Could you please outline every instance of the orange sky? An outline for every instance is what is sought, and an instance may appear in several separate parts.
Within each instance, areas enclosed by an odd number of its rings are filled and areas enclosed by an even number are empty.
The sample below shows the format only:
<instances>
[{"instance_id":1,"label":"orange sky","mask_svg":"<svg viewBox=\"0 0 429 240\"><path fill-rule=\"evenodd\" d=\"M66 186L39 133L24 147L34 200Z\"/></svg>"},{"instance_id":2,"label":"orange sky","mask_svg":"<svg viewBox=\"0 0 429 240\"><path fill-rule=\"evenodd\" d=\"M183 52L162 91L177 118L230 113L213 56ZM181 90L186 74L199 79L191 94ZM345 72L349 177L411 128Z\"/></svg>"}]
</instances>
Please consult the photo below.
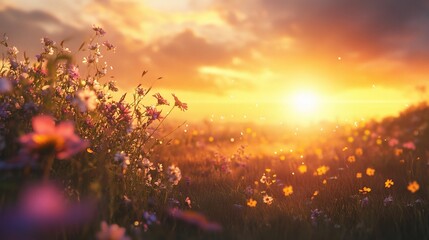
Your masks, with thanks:
<instances>
[{"instance_id":1,"label":"orange sky","mask_svg":"<svg viewBox=\"0 0 429 240\"><path fill-rule=\"evenodd\" d=\"M281 123L311 122L322 119L335 120L349 120L384 116L396 113L407 105L422 99L425 95L416 90L416 86L426 86L429 66L429 5L426 1L374 0L304 0L300 1L290 0L176 0L172 1L150 0L85 0L67 1L45 0L7 0L0 3L0 31L8 34L11 43L32 53L40 50L39 39L47 35L58 42L65 38L71 49L77 49L81 42L90 36L92 24L99 25L107 31L106 38L117 46L116 55L106 58L114 68L109 74L114 76L122 90L126 91L140 83L153 84L156 90L167 96L172 91L191 106L186 114L176 112L172 116L185 119L198 120L203 118L226 121L230 120ZM140 75L144 69L150 72L141 80ZM164 78L154 82L160 75Z\"/></svg>"}]
</instances>

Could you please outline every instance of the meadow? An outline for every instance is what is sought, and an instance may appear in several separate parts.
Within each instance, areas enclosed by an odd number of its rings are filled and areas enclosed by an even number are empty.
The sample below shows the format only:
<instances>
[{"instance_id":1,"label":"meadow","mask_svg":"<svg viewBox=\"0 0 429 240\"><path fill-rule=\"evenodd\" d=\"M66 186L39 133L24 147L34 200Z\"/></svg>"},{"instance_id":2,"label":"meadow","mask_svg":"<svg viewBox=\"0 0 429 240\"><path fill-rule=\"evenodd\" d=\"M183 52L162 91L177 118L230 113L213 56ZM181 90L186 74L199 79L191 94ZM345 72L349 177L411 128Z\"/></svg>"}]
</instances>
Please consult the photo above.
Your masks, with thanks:
<instances>
[{"instance_id":1,"label":"meadow","mask_svg":"<svg viewBox=\"0 0 429 240\"><path fill-rule=\"evenodd\" d=\"M150 86L138 85L135 89L119 98L114 97L118 89L114 81L105 77L110 69L102 60L103 54L111 54L116 47L104 39L105 30L94 25L92 37L76 51L85 58L79 59L65 45L45 37L41 41L41 53L35 57L28 56L8 42L6 35L1 42L3 55L0 71L0 239L429 239L428 177L429 163L429 106L424 102L405 109L397 116L382 119L340 124L327 122L304 128L277 126L265 126L252 123L222 123L218 122L176 123L167 120L173 111L186 111L189 106L174 93L165 98Z\"/></svg>"}]
</instances>

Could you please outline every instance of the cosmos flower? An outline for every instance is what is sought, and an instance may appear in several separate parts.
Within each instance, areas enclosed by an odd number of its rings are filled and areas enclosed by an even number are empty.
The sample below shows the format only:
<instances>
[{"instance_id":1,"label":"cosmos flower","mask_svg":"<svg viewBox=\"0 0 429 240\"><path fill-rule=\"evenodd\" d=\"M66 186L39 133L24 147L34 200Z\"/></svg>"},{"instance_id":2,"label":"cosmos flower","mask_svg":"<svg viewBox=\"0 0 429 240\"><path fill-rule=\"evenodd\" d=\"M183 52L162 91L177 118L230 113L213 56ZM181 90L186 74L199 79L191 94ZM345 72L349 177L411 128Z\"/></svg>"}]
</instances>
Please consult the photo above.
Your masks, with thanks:
<instances>
[{"instance_id":1,"label":"cosmos flower","mask_svg":"<svg viewBox=\"0 0 429 240\"><path fill-rule=\"evenodd\" d=\"M131 240L131 238L126 235L126 229L115 224L108 225L105 221L101 221L101 229L97 234L96 236L97 240Z\"/></svg>"},{"instance_id":2,"label":"cosmos flower","mask_svg":"<svg viewBox=\"0 0 429 240\"><path fill-rule=\"evenodd\" d=\"M167 100L160 95L160 93L157 93L152 96L155 97L157 100L157 104L160 105L170 105Z\"/></svg>"},{"instance_id":3,"label":"cosmos flower","mask_svg":"<svg viewBox=\"0 0 429 240\"><path fill-rule=\"evenodd\" d=\"M268 195L264 195L263 198L263 202L268 205L271 205L273 203L273 199L272 197Z\"/></svg>"},{"instance_id":4,"label":"cosmos flower","mask_svg":"<svg viewBox=\"0 0 429 240\"><path fill-rule=\"evenodd\" d=\"M293 194L293 188L290 184L289 186L285 186L283 189L283 192L285 196L289 196Z\"/></svg>"},{"instance_id":5,"label":"cosmos flower","mask_svg":"<svg viewBox=\"0 0 429 240\"><path fill-rule=\"evenodd\" d=\"M88 143L77 136L74 132L74 127L73 123L68 121L62 122L56 126L52 117L43 115L33 117L32 124L34 132L21 136L19 140L22 146L22 153L25 156L37 156L54 153L57 159L65 159L85 149L88 145Z\"/></svg>"},{"instance_id":6,"label":"cosmos flower","mask_svg":"<svg viewBox=\"0 0 429 240\"><path fill-rule=\"evenodd\" d=\"M363 194L367 194L367 193L371 192L371 188L367 187L363 187L362 189L359 189L359 192Z\"/></svg>"},{"instance_id":7,"label":"cosmos flower","mask_svg":"<svg viewBox=\"0 0 429 240\"><path fill-rule=\"evenodd\" d=\"M316 171L314 175L318 175L319 176L323 175L327 173L328 170L329 172L329 167L324 165L316 169Z\"/></svg>"},{"instance_id":8,"label":"cosmos flower","mask_svg":"<svg viewBox=\"0 0 429 240\"><path fill-rule=\"evenodd\" d=\"M174 98L175 102L175 106L177 106L180 110L184 111L188 109L188 107L186 103L182 103L177 97L175 94L172 94L172 95Z\"/></svg>"},{"instance_id":9,"label":"cosmos flower","mask_svg":"<svg viewBox=\"0 0 429 240\"><path fill-rule=\"evenodd\" d=\"M367 168L366 170L366 174L369 176L374 176L375 174L375 169L371 168Z\"/></svg>"},{"instance_id":10,"label":"cosmos flower","mask_svg":"<svg viewBox=\"0 0 429 240\"><path fill-rule=\"evenodd\" d=\"M301 165L298 167L298 171L302 174L306 173L307 171L307 166L305 165Z\"/></svg>"},{"instance_id":11,"label":"cosmos flower","mask_svg":"<svg viewBox=\"0 0 429 240\"><path fill-rule=\"evenodd\" d=\"M92 111L96 109L98 104L98 99L96 94L94 91L87 88L80 90L76 93L77 98L75 98L75 103L78 107L81 112L83 112Z\"/></svg>"},{"instance_id":12,"label":"cosmos flower","mask_svg":"<svg viewBox=\"0 0 429 240\"><path fill-rule=\"evenodd\" d=\"M163 111L158 111L155 107L149 106L150 107L146 107L146 111L145 112L147 117L148 115L149 119L149 120L153 121L154 120L159 120L159 121L164 118L161 116L161 112Z\"/></svg>"},{"instance_id":13,"label":"cosmos flower","mask_svg":"<svg viewBox=\"0 0 429 240\"><path fill-rule=\"evenodd\" d=\"M247 200L247 206L252 207L256 207L257 203L257 201L252 198L251 198Z\"/></svg>"},{"instance_id":14,"label":"cosmos flower","mask_svg":"<svg viewBox=\"0 0 429 240\"><path fill-rule=\"evenodd\" d=\"M412 181L414 182L409 182L408 186L407 187L408 190L412 193L414 193L418 191L420 187L418 183L416 182L418 181Z\"/></svg>"},{"instance_id":15,"label":"cosmos flower","mask_svg":"<svg viewBox=\"0 0 429 240\"><path fill-rule=\"evenodd\" d=\"M348 157L347 160L348 162L352 163L356 161L356 159L354 155L352 155Z\"/></svg>"},{"instance_id":16,"label":"cosmos flower","mask_svg":"<svg viewBox=\"0 0 429 240\"><path fill-rule=\"evenodd\" d=\"M387 179L385 182L385 188L389 188L394 185L394 183L392 179Z\"/></svg>"}]
</instances>

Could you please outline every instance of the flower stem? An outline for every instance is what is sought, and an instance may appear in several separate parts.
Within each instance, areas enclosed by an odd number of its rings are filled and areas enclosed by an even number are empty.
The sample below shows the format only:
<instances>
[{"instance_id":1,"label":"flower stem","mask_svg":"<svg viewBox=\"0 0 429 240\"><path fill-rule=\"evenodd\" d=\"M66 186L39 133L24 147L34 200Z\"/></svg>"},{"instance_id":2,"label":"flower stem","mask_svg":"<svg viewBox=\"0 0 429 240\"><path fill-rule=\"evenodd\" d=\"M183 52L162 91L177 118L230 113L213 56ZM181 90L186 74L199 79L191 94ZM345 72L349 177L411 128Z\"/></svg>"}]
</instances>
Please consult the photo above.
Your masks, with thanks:
<instances>
[{"instance_id":1,"label":"flower stem","mask_svg":"<svg viewBox=\"0 0 429 240\"><path fill-rule=\"evenodd\" d=\"M46 162L44 167L43 178L44 181L48 181L50 176L50 172L54 161L55 154L50 154L46 156Z\"/></svg>"}]
</instances>

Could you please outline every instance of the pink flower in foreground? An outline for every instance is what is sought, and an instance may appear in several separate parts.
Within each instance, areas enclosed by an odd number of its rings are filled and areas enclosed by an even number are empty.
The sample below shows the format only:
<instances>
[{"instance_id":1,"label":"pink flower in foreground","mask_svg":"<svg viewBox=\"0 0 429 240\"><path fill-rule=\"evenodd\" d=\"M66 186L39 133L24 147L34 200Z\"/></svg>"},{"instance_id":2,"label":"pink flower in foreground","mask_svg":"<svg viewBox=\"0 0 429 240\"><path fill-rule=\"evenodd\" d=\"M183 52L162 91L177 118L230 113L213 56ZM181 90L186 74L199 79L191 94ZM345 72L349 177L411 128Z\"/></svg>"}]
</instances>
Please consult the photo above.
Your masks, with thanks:
<instances>
[{"instance_id":1,"label":"pink flower in foreground","mask_svg":"<svg viewBox=\"0 0 429 240\"><path fill-rule=\"evenodd\" d=\"M405 148L411 150L415 150L416 148L415 144L412 142L410 141L403 144L404 149Z\"/></svg>"},{"instance_id":2,"label":"pink flower in foreground","mask_svg":"<svg viewBox=\"0 0 429 240\"><path fill-rule=\"evenodd\" d=\"M132 239L128 237L125 233L126 233L125 228L121 227L116 224L109 225L104 221L102 222L101 223L101 229L97 234L97 240L128 240Z\"/></svg>"},{"instance_id":3,"label":"pink flower in foreground","mask_svg":"<svg viewBox=\"0 0 429 240\"><path fill-rule=\"evenodd\" d=\"M152 96L155 97L157 100L157 104L160 105L169 105L168 101L161 96L160 93L157 93Z\"/></svg>"},{"instance_id":4,"label":"pink flower in foreground","mask_svg":"<svg viewBox=\"0 0 429 240\"><path fill-rule=\"evenodd\" d=\"M146 116L148 116L150 121L155 120L160 120L164 117L161 116L161 112L163 111L158 111L155 107L149 106L151 107L146 107Z\"/></svg>"},{"instance_id":5,"label":"pink flower in foreground","mask_svg":"<svg viewBox=\"0 0 429 240\"><path fill-rule=\"evenodd\" d=\"M175 102L175 106L179 107L180 110L184 111L188 109L188 107L186 103L182 103L177 97L175 94L172 94L172 95L174 98Z\"/></svg>"},{"instance_id":6,"label":"pink flower in foreground","mask_svg":"<svg viewBox=\"0 0 429 240\"><path fill-rule=\"evenodd\" d=\"M37 116L32 118L32 124L34 132L22 136L19 140L23 147L23 153L28 154L32 156L37 155L35 156L54 153L57 159L66 159L84 149L88 146L88 142L84 141L74 133L74 126L72 122L63 122L55 126L55 123L52 117L48 116Z\"/></svg>"},{"instance_id":7,"label":"pink flower in foreground","mask_svg":"<svg viewBox=\"0 0 429 240\"><path fill-rule=\"evenodd\" d=\"M182 221L206 231L217 232L222 231L222 226L217 223L208 221L206 217L203 215L197 212L188 210L182 211L178 209L174 208L169 210L169 215L173 218Z\"/></svg>"}]
</instances>

